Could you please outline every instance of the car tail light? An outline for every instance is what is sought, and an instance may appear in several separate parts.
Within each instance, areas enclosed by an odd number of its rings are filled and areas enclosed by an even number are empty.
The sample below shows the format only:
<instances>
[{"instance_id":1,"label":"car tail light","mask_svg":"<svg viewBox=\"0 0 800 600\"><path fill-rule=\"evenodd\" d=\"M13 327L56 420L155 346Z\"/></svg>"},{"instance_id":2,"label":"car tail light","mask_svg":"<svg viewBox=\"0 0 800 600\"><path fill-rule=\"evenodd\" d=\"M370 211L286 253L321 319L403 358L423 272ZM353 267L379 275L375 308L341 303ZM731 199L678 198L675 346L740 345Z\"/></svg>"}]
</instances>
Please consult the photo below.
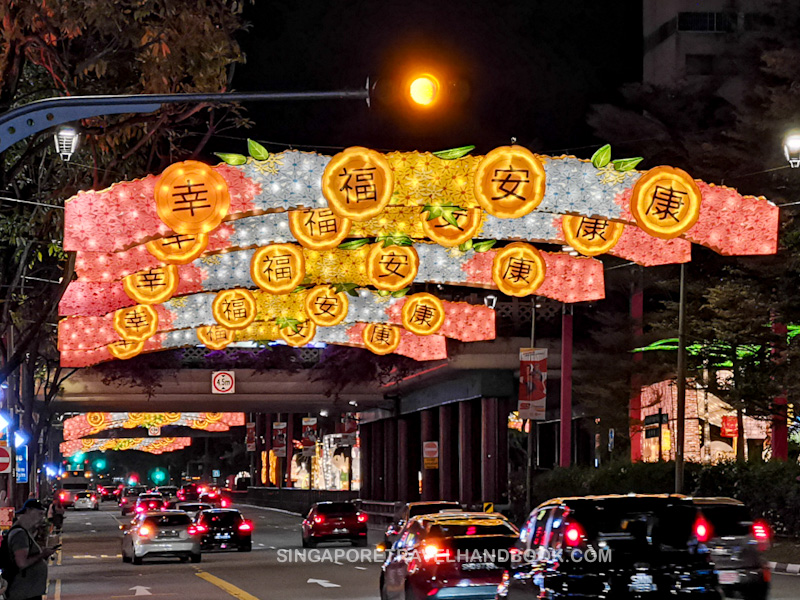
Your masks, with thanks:
<instances>
[{"instance_id":1,"label":"car tail light","mask_svg":"<svg viewBox=\"0 0 800 600\"><path fill-rule=\"evenodd\" d=\"M431 597L437 595L439 590L435 588L433 589L431 589L427 594L428 597Z\"/></svg>"},{"instance_id":2,"label":"car tail light","mask_svg":"<svg viewBox=\"0 0 800 600\"><path fill-rule=\"evenodd\" d=\"M189 525L188 532L191 535L196 535L205 533L209 530L206 526L199 524Z\"/></svg>"},{"instance_id":3,"label":"car tail light","mask_svg":"<svg viewBox=\"0 0 800 600\"><path fill-rule=\"evenodd\" d=\"M515 546L509 548L509 552L512 562L517 562L521 560L524 553L522 549Z\"/></svg>"},{"instance_id":4,"label":"car tail light","mask_svg":"<svg viewBox=\"0 0 800 600\"><path fill-rule=\"evenodd\" d=\"M357 515L357 521L360 523L366 523L368 520L368 516L366 513L360 512Z\"/></svg>"},{"instance_id":5,"label":"car tail light","mask_svg":"<svg viewBox=\"0 0 800 600\"><path fill-rule=\"evenodd\" d=\"M701 514L696 520L693 527L693 530L698 542L703 543L710 541L713 536L713 530L711 525Z\"/></svg>"},{"instance_id":6,"label":"car tail light","mask_svg":"<svg viewBox=\"0 0 800 600\"><path fill-rule=\"evenodd\" d=\"M252 531L253 528L251 523L247 521L243 521L238 527L238 531L248 532Z\"/></svg>"},{"instance_id":7,"label":"car tail light","mask_svg":"<svg viewBox=\"0 0 800 600\"><path fill-rule=\"evenodd\" d=\"M91 498L92 501L96 501L97 499L98 498L94 495L92 495Z\"/></svg>"},{"instance_id":8,"label":"car tail light","mask_svg":"<svg viewBox=\"0 0 800 600\"><path fill-rule=\"evenodd\" d=\"M581 543L585 536L585 532L582 526L576 522L568 522L565 527L564 534L565 541L568 546L576 546Z\"/></svg>"},{"instance_id":9,"label":"car tail light","mask_svg":"<svg viewBox=\"0 0 800 600\"><path fill-rule=\"evenodd\" d=\"M63 492L59 495L59 497L62 501L63 500L67 499L68 495L67 493Z\"/></svg>"},{"instance_id":10,"label":"car tail light","mask_svg":"<svg viewBox=\"0 0 800 600\"><path fill-rule=\"evenodd\" d=\"M135 512L140 513L144 512L144 508L142 506L138 506L136 507L135 508Z\"/></svg>"},{"instance_id":11,"label":"car tail light","mask_svg":"<svg viewBox=\"0 0 800 600\"><path fill-rule=\"evenodd\" d=\"M762 520L758 520L753 523L752 528L752 533L754 538L758 541L769 541L771 538L771 529L768 523Z\"/></svg>"},{"instance_id":12,"label":"car tail light","mask_svg":"<svg viewBox=\"0 0 800 600\"><path fill-rule=\"evenodd\" d=\"M321 524L325 522L325 517L322 515L318 515L314 516L313 520L315 524Z\"/></svg>"},{"instance_id":13,"label":"car tail light","mask_svg":"<svg viewBox=\"0 0 800 600\"><path fill-rule=\"evenodd\" d=\"M443 549L434 544L425 544L422 549L422 558L427 562L437 562L448 561L451 557L451 553L449 549Z\"/></svg>"},{"instance_id":14,"label":"car tail light","mask_svg":"<svg viewBox=\"0 0 800 600\"><path fill-rule=\"evenodd\" d=\"M222 500L221 498L221 506L224 508L228 507L230 504L230 503L227 499L223 498Z\"/></svg>"},{"instance_id":15,"label":"car tail light","mask_svg":"<svg viewBox=\"0 0 800 600\"><path fill-rule=\"evenodd\" d=\"M122 498L120 502L122 504L127 504L128 501L127 498Z\"/></svg>"},{"instance_id":16,"label":"car tail light","mask_svg":"<svg viewBox=\"0 0 800 600\"><path fill-rule=\"evenodd\" d=\"M144 537L149 537L153 532L151 528L145 525L139 528L138 532L139 536Z\"/></svg>"}]
</instances>

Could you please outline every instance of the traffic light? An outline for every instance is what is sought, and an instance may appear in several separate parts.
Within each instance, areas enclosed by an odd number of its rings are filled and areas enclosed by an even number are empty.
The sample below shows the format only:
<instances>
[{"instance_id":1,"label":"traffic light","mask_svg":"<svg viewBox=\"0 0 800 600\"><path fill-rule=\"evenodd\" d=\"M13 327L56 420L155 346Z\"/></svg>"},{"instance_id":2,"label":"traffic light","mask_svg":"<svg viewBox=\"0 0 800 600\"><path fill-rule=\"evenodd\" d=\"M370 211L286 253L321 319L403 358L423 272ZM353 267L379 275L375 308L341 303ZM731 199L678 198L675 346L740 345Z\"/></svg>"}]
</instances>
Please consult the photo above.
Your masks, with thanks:
<instances>
[{"instance_id":1,"label":"traffic light","mask_svg":"<svg viewBox=\"0 0 800 600\"><path fill-rule=\"evenodd\" d=\"M105 458L99 458L95 460L93 464L95 471L101 471L105 470L107 466L107 462Z\"/></svg>"},{"instance_id":2,"label":"traffic light","mask_svg":"<svg viewBox=\"0 0 800 600\"><path fill-rule=\"evenodd\" d=\"M158 485L162 484L167 480L167 473L163 469L157 468L150 473L150 478L154 483Z\"/></svg>"}]
</instances>

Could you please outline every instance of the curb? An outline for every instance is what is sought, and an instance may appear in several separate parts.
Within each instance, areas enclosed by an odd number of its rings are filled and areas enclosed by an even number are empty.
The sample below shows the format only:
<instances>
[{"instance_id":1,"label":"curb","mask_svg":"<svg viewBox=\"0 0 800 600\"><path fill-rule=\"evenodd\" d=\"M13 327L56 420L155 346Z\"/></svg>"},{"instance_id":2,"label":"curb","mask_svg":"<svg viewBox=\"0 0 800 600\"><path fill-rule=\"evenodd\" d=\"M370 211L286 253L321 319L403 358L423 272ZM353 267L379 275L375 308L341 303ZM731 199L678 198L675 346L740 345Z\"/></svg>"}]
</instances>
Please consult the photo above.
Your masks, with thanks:
<instances>
[{"instance_id":1,"label":"curb","mask_svg":"<svg viewBox=\"0 0 800 600\"><path fill-rule=\"evenodd\" d=\"M773 572L778 573L796 574L800 574L800 564L782 563L772 562L768 561L766 564Z\"/></svg>"},{"instance_id":2,"label":"curb","mask_svg":"<svg viewBox=\"0 0 800 600\"><path fill-rule=\"evenodd\" d=\"M241 503L233 503L239 506L264 510L276 512L293 516L301 517L304 516L300 513L290 511L282 509L275 508L256 505Z\"/></svg>"}]
</instances>

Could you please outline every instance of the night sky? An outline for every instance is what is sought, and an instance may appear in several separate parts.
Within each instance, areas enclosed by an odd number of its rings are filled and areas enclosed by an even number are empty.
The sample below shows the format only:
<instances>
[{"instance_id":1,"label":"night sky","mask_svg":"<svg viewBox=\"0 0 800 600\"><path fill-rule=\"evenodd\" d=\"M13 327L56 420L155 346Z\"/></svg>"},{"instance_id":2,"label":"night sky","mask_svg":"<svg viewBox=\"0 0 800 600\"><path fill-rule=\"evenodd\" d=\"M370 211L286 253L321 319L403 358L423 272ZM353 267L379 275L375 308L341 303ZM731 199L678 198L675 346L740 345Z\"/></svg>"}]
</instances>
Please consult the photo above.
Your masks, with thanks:
<instances>
[{"instance_id":1,"label":"night sky","mask_svg":"<svg viewBox=\"0 0 800 600\"><path fill-rule=\"evenodd\" d=\"M401 74L418 65L443 73L461 99L439 110L423 114L376 98L371 109L360 101L320 101L290 104L262 103L247 105L256 128L225 133L243 140L217 137L212 151L245 152L244 138L253 137L275 152L287 147L331 153L348 146L363 145L382 150L441 150L475 143L477 154L511 142L512 137L535 152L559 154L565 150L586 158L601 141L594 138L585 123L589 105L616 100L621 84L639 80L641 72L641 2L590 3L567 0L556 2L508 0L456 3L431 1L389 2L358 0L272 3L259 0L244 13L253 28L241 39L248 63L236 68L232 88L237 91L288 91L353 89L365 86L367 76L378 85L377 94L392 98L391 87Z\"/></svg>"}]
</instances>

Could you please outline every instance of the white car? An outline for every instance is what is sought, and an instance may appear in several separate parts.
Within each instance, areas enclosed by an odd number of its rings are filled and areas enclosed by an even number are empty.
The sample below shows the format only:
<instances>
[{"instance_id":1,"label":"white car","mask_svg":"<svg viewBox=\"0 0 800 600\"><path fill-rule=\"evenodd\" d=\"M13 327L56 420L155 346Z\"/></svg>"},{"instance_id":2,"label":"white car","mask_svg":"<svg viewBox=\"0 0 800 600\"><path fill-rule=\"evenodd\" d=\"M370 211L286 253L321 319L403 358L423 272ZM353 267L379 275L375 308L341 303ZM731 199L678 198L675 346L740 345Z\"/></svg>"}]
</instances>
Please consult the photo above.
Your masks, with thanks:
<instances>
[{"instance_id":1,"label":"white car","mask_svg":"<svg viewBox=\"0 0 800 600\"><path fill-rule=\"evenodd\" d=\"M75 510L83 509L99 511L99 501L96 492L86 491L75 493L75 498L73 506Z\"/></svg>"},{"instance_id":2,"label":"white car","mask_svg":"<svg viewBox=\"0 0 800 600\"><path fill-rule=\"evenodd\" d=\"M194 563L201 562L201 534L186 512L174 510L157 511L138 515L129 526L123 526L122 553L122 561L141 565L143 558L154 556L177 556L184 562L190 560Z\"/></svg>"}]
</instances>

